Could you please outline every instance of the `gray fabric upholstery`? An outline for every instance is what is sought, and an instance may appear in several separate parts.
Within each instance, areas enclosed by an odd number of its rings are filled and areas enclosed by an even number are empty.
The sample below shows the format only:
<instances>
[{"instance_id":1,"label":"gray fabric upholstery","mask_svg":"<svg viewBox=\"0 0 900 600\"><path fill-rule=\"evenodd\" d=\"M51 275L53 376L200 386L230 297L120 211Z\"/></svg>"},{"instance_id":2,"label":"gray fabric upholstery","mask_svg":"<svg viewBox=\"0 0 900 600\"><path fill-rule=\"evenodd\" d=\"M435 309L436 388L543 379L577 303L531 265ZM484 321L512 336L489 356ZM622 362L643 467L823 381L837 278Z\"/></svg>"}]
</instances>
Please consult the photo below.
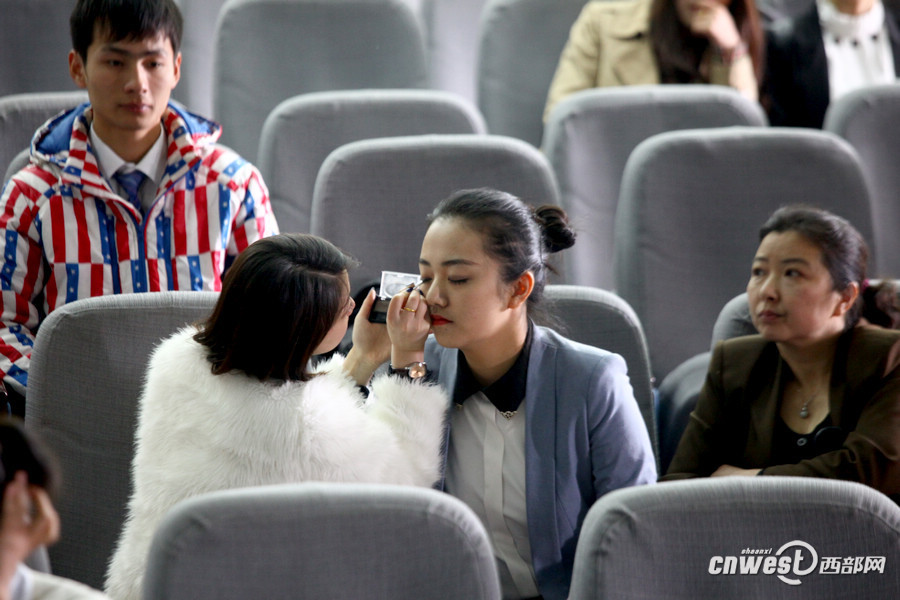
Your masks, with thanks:
<instances>
[{"instance_id":1,"label":"gray fabric upholstery","mask_svg":"<svg viewBox=\"0 0 900 600\"><path fill-rule=\"evenodd\" d=\"M210 313L218 295L211 292L161 292L98 297L76 301L56 309L43 321L36 338L30 369L25 422L28 428L38 433L59 458L64 479L63 492L56 505L63 524L63 536L49 551L54 573L102 589L107 562L120 532L130 488L130 469L137 406L148 356L157 343L187 323L197 321Z\"/></svg>"},{"instance_id":2,"label":"gray fabric upholstery","mask_svg":"<svg viewBox=\"0 0 900 600\"><path fill-rule=\"evenodd\" d=\"M722 306L745 288L753 255L758 245L758 229L776 207L803 201L832 211L850 220L868 241L872 239L872 223L869 199L859 160L851 146L835 135L815 130L735 127L670 132L656 135L638 145L625 166L615 226L615 269L618 293L635 309L647 334L653 374L660 380L683 360L708 349L712 325Z\"/></svg>"},{"instance_id":3,"label":"gray fabric upholstery","mask_svg":"<svg viewBox=\"0 0 900 600\"><path fill-rule=\"evenodd\" d=\"M5 173L16 155L30 147L31 141L37 129L47 120L62 111L74 107L88 99L86 91L44 92L12 95L0 98L0 173ZM59 60L64 62L64 55ZM0 13L4 9L0 5Z\"/></svg>"},{"instance_id":4,"label":"gray fabric upholstery","mask_svg":"<svg viewBox=\"0 0 900 600\"><path fill-rule=\"evenodd\" d=\"M214 62L213 53L209 51L214 42L218 15L227 0L174 0L181 10L185 25L182 37L181 50L182 54L181 79L171 96L196 113L209 118L213 113L212 90Z\"/></svg>"},{"instance_id":5,"label":"gray fabric upholstery","mask_svg":"<svg viewBox=\"0 0 900 600\"><path fill-rule=\"evenodd\" d=\"M500 591L493 554L484 528L472 511L458 499L434 490L400 486L308 483L239 489L213 493L187 500L173 508L157 531L151 547L144 590L146 600L192 600L203 598L243 600L254 598L409 600L500 600Z\"/></svg>"},{"instance_id":6,"label":"gray fabric upholstery","mask_svg":"<svg viewBox=\"0 0 900 600\"><path fill-rule=\"evenodd\" d=\"M418 258L426 227L426 217L438 202L459 189L491 187L509 192L534 205L558 202L552 171L544 156L535 148L521 141L501 136L477 135L424 135L364 140L344 145L329 155L319 173L313 199L311 232L328 239L361 261L361 265L350 273L352 290L379 277L382 270L418 272Z\"/></svg>"},{"instance_id":7,"label":"gray fabric upholstery","mask_svg":"<svg viewBox=\"0 0 900 600\"><path fill-rule=\"evenodd\" d=\"M714 324L711 346L712 350L718 341L758 333L751 319L746 291L728 301L722 309Z\"/></svg>"},{"instance_id":8,"label":"gray fabric upholstery","mask_svg":"<svg viewBox=\"0 0 900 600\"><path fill-rule=\"evenodd\" d=\"M674 600L718 600L726 598L896 598L900 592L897 559L900 554L900 508L881 493L860 484L836 480L776 477L728 477L674 482L616 490L601 498L589 511L578 542L570 600L664 598ZM769 558L782 562L788 573L740 574L740 563ZM843 559L860 557L860 572L853 574L827 574L833 563L824 559L838 557L840 570ZM738 574L718 574L722 562L713 557L736 557ZM884 557L883 574L872 570L865 557ZM768 555L743 554L744 550L771 551Z\"/></svg>"},{"instance_id":9,"label":"gray fabric upholstery","mask_svg":"<svg viewBox=\"0 0 900 600\"><path fill-rule=\"evenodd\" d=\"M860 155L862 167L871 191L877 269L872 272L872 276L900 278L900 237L897 230L900 225L900 171L897 167L897 159L900 154L900 137L896 128L888 125L900 122L900 83L867 87L845 95L830 104L825 118L824 129L836 133L848 141Z\"/></svg>"},{"instance_id":10,"label":"gray fabric upholstery","mask_svg":"<svg viewBox=\"0 0 900 600\"><path fill-rule=\"evenodd\" d=\"M668 374L659 386L658 427L660 474L665 473L674 455L683 433L689 421L690 415L696 405L700 391L705 383L711 352L704 352L690 358L679 365Z\"/></svg>"},{"instance_id":11,"label":"gray fabric upholstery","mask_svg":"<svg viewBox=\"0 0 900 600\"><path fill-rule=\"evenodd\" d=\"M330 152L346 143L371 138L408 135L485 133L484 121L476 108L452 93L427 90L354 90L305 94L283 101L267 117L261 134L258 166L268 187L273 207L281 232L308 232L315 180L321 165Z\"/></svg>"},{"instance_id":12,"label":"gray fabric upholstery","mask_svg":"<svg viewBox=\"0 0 900 600\"><path fill-rule=\"evenodd\" d=\"M543 148L554 169L560 189L561 202L579 234L578 241L570 252L565 282L613 289L614 285L613 260L613 228L621 178L627 158L638 143L655 134L679 129L733 126L766 126L767 119L760 105L747 99L734 89L721 86L691 85L658 85L591 89L570 96L556 106L547 120Z\"/></svg>"},{"instance_id":13,"label":"gray fabric upholstery","mask_svg":"<svg viewBox=\"0 0 900 600\"><path fill-rule=\"evenodd\" d=\"M256 158L262 126L267 115L279 102L301 93L342 89L427 87L425 45L422 31L413 9L404 0L230 0L222 9L215 40L215 70L213 88L214 116L224 126L222 142L253 163Z\"/></svg>"},{"instance_id":14,"label":"gray fabric upholstery","mask_svg":"<svg viewBox=\"0 0 900 600\"><path fill-rule=\"evenodd\" d=\"M13 157L8 166L5 174L3 178L3 182L7 181L20 170L29 164L30 156L30 149L25 148Z\"/></svg>"},{"instance_id":15,"label":"gray fabric upholstery","mask_svg":"<svg viewBox=\"0 0 900 600\"><path fill-rule=\"evenodd\" d=\"M478 36L481 14L488 0L420 0L427 40L430 87L455 93L473 103L477 102L476 87L476 69L478 54Z\"/></svg>"},{"instance_id":16,"label":"gray fabric upholstery","mask_svg":"<svg viewBox=\"0 0 900 600\"><path fill-rule=\"evenodd\" d=\"M69 75L67 55L72 46L69 30L69 17L76 0L0 0L0 11L2 26L0 35L0 96L34 92L70 90L74 85Z\"/></svg>"},{"instance_id":17,"label":"gray fabric upholstery","mask_svg":"<svg viewBox=\"0 0 900 600\"><path fill-rule=\"evenodd\" d=\"M548 285L544 290L550 312L562 327L556 328L565 336L575 341L620 354L625 359L632 388L649 433L655 455L659 458L653 392L650 376L649 359L645 336L639 320L627 302L611 292L586 286L564 285Z\"/></svg>"},{"instance_id":18,"label":"gray fabric upholstery","mask_svg":"<svg viewBox=\"0 0 900 600\"><path fill-rule=\"evenodd\" d=\"M664 472L672 458L705 382L711 351L706 351L688 359L667 374L659 388L659 414L660 456ZM710 350L721 340L757 333L750 316L746 293L742 293L728 301L722 309L714 323Z\"/></svg>"},{"instance_id":19,"label":"gray fabric upholstery","mask_svg":"<svg viewBox=\"0 0 900 600\"><path fill-rule=\"evenodd\" d=\"M478 103L491 133L516 137L537 146L541 143L543 128L543 113L549 87L572 25L586 2L582 0L488 0L482 16L477 76L478 86Z\"/></svg>"}]
</instances>

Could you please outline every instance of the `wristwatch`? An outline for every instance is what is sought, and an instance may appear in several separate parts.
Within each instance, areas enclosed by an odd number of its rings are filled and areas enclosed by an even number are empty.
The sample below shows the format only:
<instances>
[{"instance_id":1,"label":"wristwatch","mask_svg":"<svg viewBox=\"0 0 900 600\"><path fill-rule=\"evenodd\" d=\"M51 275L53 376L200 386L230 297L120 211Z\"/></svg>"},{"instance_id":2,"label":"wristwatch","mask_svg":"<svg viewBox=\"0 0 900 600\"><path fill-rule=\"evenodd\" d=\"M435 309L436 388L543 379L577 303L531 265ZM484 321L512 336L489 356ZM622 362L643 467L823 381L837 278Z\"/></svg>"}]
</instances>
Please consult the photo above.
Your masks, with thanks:
<instances>
[{"instance_id":1,"label":"wristwatch","mask_svg":"<svg viewBox=\"0 0 900 600\"><path fill-rule=\"evenodd\" d=\"M389 375L397 375L414 380L423 379L427 374L427 367L425 362L413 362L399 368L389 367Z\"/></svg>"}]
</instances>

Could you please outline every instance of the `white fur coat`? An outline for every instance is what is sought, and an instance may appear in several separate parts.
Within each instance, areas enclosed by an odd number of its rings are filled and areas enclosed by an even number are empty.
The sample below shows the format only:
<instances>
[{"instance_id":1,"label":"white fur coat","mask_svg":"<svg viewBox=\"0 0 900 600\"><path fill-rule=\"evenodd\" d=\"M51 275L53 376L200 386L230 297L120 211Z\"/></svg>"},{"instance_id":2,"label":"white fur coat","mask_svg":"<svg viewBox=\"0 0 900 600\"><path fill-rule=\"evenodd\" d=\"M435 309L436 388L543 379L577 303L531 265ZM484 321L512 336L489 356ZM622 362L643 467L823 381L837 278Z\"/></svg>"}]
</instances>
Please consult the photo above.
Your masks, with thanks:
<instances>
[{"instance_id":1,"label":"white fur coat","mask_svg":"<svg viewBox=\"0 0 900 600\"><path fill-rule=\"evenodd\" d=\"M381 375L373 381L371 397L365 401L352 380L340 369L344 357L337 356L315 369L323 374L305 382L287 382L279 386L265 384L240 372L212 375L205 349L191 338L197 331L188 327L163 342L153 353L141 401L132 472L133 488L125 524L107 574L106 591L115 600L139 600L149 545L160 520L174 504L189 497L215 490L280 483L309 481L374 482L432 486L439 476L444 419L449 401L445 393L438 387Z\"/></svg>"}]
</instances>

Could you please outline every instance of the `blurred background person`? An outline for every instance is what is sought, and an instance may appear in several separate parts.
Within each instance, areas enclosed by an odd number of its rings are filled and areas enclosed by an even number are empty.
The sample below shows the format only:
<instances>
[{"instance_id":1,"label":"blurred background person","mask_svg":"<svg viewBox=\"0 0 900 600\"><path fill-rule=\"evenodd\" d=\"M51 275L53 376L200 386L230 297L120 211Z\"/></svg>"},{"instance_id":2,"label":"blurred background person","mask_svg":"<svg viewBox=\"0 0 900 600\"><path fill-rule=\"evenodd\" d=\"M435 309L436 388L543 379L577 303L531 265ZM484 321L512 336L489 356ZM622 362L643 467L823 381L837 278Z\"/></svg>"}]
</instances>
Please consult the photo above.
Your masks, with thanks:
<instances>
[{"instance_id":1,"label":"blurred background person","mask_svg":"<svg viewBox=\"0 0 900 600\"><path fill-rule=\"evenodd\" d=\"M762 77L764 36L753 0L599 0L587 4L573 26L550 87L544 119L560 100L576 92L596 87L668 83L709 83L733 87L752 100L757 100Z\"/></svg>"}]
</instances>

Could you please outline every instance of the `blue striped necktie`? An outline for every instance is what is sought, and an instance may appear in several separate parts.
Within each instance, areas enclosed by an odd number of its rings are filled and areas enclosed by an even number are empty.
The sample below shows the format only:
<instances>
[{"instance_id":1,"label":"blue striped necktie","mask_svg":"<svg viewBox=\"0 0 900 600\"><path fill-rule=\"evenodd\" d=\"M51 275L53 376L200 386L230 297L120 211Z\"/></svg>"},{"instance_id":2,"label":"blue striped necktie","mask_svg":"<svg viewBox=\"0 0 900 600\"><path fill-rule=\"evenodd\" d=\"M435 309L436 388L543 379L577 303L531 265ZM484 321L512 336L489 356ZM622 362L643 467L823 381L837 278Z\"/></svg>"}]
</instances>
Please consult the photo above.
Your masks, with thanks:
<instances>
[{"instance_id":1,"label":"blue striped necktie","mask_svg":"<svg viewBox=\"0 0 900 600\"><path fill-rule=\"evenodd\" d=\"M121 186L127 195L127 199L136 209L140 213L142 213L142 205L139 193L140 187L146 177L140 170L134 170L125 174L120 171L115 174L114 178Z\"/></svg>"}]
</instances>

